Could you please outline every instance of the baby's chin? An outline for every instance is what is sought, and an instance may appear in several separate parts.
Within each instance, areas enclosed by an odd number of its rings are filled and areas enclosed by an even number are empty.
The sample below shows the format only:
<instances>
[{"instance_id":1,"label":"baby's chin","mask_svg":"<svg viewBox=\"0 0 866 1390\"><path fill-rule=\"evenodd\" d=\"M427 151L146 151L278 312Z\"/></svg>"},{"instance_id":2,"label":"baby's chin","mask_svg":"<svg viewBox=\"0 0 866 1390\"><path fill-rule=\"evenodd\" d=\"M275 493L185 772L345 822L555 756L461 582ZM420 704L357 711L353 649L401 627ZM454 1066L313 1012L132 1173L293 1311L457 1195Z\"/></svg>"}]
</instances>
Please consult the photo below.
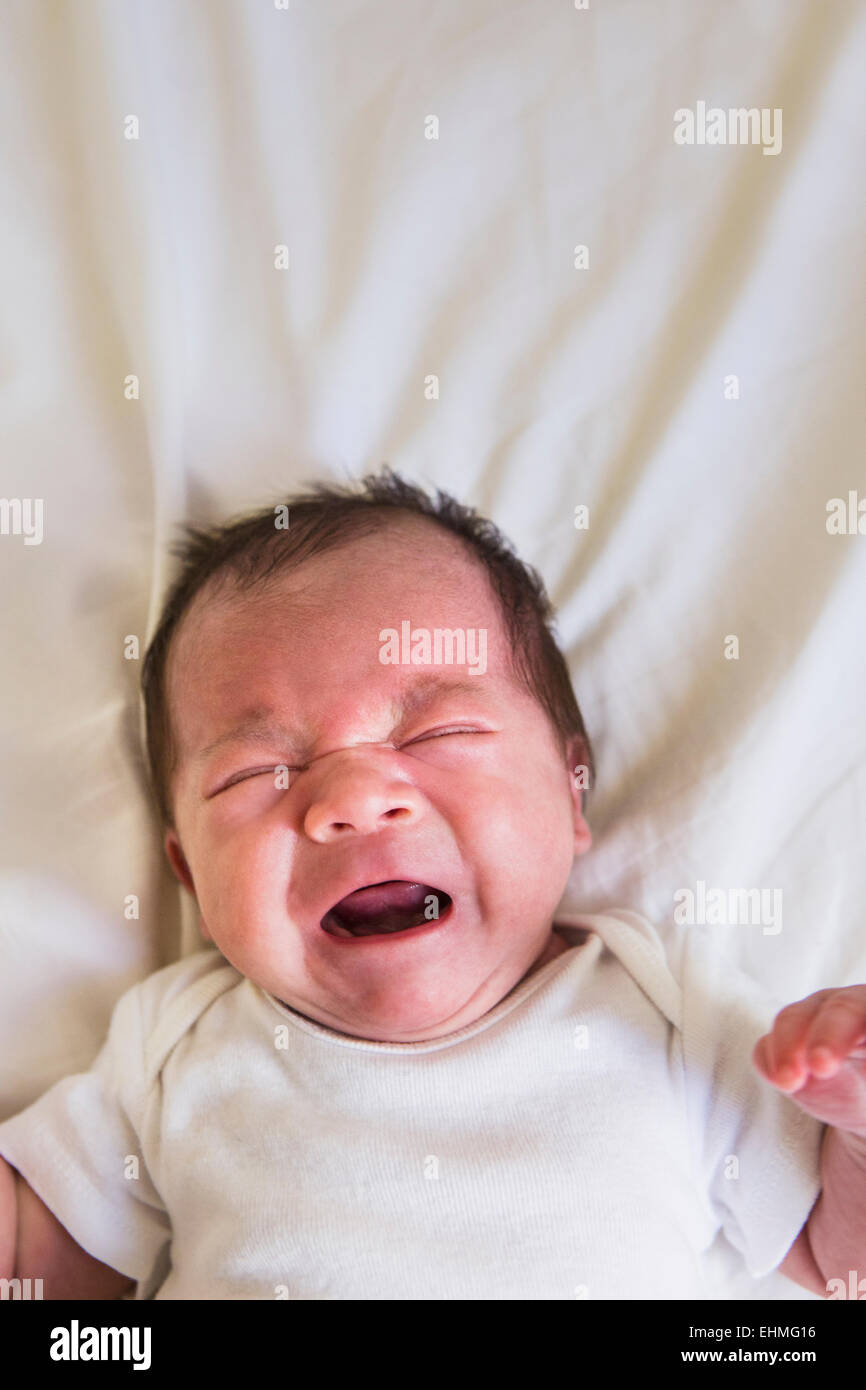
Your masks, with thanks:
<instances>
[{"instance_id":1,"label":"baby's chin","mask_svg":"<svg viewBox=\"0 0 866 1390\"><path fill-rule=\"evenodd\" d=\"M383 1001L374 1007L366 1009L348 1009L339 1001L334 1001L332 1007L326 1008L281 998L281 1002L298 1014L335 1031L365 1041L398 1044L423 1042L445 1037L468 1026L494 1007L498 999L486 1007L467 1008L466 1002L454 1009L443 1003L438 1006L432 1000L418 1001L415 1006L396 1003L392 1006Z\"/></svg>"},{"instance_id":2,"label":"baby's chin","mask_svg":"<svg viewBox=\"0 0 866 1390\"><path fill-rule=\"evenodd\" d=\"M341 1033L371 1041L397 1043L421 1042L447 1036L473 1024L497 1006L519 983L567 949L569 944L557 933L551 932L540 950L530 943L520 959L511 952L488 955L483 951L470 952L460 961L444 956L410 965L408 953L400 959L395 952L390 967L373 970L370 960L361 976L323 981L316 976L304 982L289 982L267 991L297 1013Z\"/></svg>"},{"instance_id":3,"label":"baby's chin","mask_svg":"<svg viewBox=\"0 0 866 1390\"><path fill-rule=\"evenodd\" d=\"M498 1004L523 980L568 948L562 936L552 930L552 914L527 928L530 917L527 902L499 904L484 913L472 895L460 894L436 920L420 922L403 930L356 937L330 934L321 923L298 922L284 911L273 916L266 910L227 922L213 918L205 934L240 974L297 1013L334 1030L365 1040L397 1043L433 1040L471 1025Z\"/></svg>"}]
</instances>

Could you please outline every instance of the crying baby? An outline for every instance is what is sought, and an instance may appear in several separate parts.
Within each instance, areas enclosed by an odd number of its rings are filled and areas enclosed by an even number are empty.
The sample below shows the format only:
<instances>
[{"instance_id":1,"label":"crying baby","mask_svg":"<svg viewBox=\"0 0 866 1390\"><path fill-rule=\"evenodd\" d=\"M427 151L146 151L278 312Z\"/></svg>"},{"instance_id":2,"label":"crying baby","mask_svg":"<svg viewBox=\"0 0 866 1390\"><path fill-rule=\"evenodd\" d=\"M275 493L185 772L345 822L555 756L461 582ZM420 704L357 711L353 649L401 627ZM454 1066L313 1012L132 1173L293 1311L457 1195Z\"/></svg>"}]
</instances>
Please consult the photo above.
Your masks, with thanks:
<instances>
[{"instance_id":1,"label":"crying baby","mask_svg":"<svg viewBox=\"0 0 866 1390\"><path fill-rule=\"evenodd\" d=\"M702 1298L716 1295L710 1248L726 1241L756 1278L780 1268L816 1293L824 1277L800 1236L819 1193L823 1124L758 1074L750 1055L774 1014L753 983L698 949L666 949L652 924L628 910L576 915L562 905L576 859L591 847L583 800L594 762L543 584L490 522L441 491L433 498L387 469L350 487L317 486L288 500L288 528L274 523L285 503L209 529L191 527L142 670L149 767L168 860L199 914L203 948L135 985L116 1003L107 1040L89 1072L66 1078L0 1129L6 1183L17 1195L19 1229L40 1230L56 1254L45 1296L183 1299L457 1299ZM408 623L412 633L449 633L449 652L409 641L383 662L381 635ZM484 671L460 659L459 634L485 633ZM24 1277L31 1254L19 1247L14 1271ZM730 1154L738 1155L740 1180L725 1176Z\"/></svg>"}]
</instances>

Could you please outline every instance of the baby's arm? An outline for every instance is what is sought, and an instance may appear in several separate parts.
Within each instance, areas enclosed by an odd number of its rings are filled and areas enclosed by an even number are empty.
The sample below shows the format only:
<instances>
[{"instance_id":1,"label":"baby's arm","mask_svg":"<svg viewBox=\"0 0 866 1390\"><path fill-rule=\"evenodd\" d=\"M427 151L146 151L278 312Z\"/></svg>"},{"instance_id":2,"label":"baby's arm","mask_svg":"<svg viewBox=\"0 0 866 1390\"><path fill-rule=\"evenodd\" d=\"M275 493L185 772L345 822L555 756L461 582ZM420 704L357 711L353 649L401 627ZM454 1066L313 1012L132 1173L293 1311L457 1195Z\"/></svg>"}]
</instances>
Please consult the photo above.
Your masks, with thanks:
<instances>
[{"instance_id":1,"label":"baby's arm","mask_svg":"<svg viewBox=\"0 0 866 1390\"><path fill-rule=\"evenodd\" d=\"M866 1249L866 984L820 990L780 1010L770 1030L756 1043L751 1060L763 1077L786 1094L808 1114L826 1124L821 1147L821 1191L796 1242L779 1268L806 1288L826 1296L834 1284L846 1288L846 1280L852 1272L857 1281Z\"/></svg>"},{"instance_id":2,"label":"baby's arm","mask_svg":"<svg viewBox=\"0 0 866 1390\"><path fill-rule=\"evenodd\" d=\"M82 1299L87 1300L116 1299L134 1287L135 1281L96 1259L79 1245L32 1189L22 1175L0 1156L0 1279L42 1278L44 1299Z\"/></svg>"}]
</instances>

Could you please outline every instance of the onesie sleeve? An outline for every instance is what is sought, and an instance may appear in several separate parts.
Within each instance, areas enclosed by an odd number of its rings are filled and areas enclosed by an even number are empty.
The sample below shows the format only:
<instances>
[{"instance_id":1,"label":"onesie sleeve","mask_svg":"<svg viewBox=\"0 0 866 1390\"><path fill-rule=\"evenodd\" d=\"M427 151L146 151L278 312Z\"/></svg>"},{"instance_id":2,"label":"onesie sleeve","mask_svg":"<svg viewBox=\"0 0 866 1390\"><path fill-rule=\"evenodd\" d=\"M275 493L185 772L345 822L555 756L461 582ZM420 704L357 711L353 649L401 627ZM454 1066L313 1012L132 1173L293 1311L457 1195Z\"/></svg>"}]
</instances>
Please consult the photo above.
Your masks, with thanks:
<instances>
[{"instance_id":1,"label":"onesie sleeve","mask_svg":"<svg viewBox=\"0 0 866 1390\"><path fill-rule=\"evenodd\" d=\"M698 1177L715 1223L741 1254L752 1277L759 1278L778 1268L808 1218L821 1189L820 1150L825 1127L761 1077L750 1058L755 1045L787 1002L775 999L739 967L729 963L701 928L690 928L681 946L680 965L683 990L682 1041L687 1110Z\"/></svg>"},{"instance_id":2,"label":"onesie sleeve","mask_svg":"<svg viewBox=\"0 0 866 1390\"><path fill-rule=\"evenodd\" d=\"M144 1067L145 1031L142 1018L142 982L124 993L115 1005L107 1038L89 1071L63 1078L23 1111L0 1124L0 1154L17 1169L75 1239L88 1253L140 1284L147 1282L170 1239L170 1224L165 1208L147 1170L140 1141L148 1098Z\"/></svg>"}]
</instances>

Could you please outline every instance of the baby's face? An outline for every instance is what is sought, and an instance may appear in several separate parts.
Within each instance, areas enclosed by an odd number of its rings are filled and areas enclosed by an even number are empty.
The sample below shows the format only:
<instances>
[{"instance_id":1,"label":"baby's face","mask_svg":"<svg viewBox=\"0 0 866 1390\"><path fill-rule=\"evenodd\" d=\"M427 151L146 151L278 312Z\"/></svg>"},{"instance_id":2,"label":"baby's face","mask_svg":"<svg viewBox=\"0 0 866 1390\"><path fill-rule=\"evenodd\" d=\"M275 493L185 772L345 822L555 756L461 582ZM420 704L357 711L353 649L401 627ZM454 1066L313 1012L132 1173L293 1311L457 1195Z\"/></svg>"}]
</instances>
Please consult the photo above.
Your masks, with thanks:
<instances>
[{"instance_id":1,"label":"baby's face","mask_svg":"<svg viewBox=\"0 0 866 1390\"><path fill-rule=\"evenodd\" d=\"M581 750L562 756L545 712L511 677L504 628L484 574L449 535L414 517L303 564L270 591L197 598L175 637L169 657L168 696L179 761L173 785L176 829L165 837L174 872L197 897L203 931L240 972L301 1013L341 1032L377 1041L418 1042L451 1033L489 1012L533 967L556 952L551 926L575 857L591 843L571 770ZM406 932L357 937L332 934L329 910L356 889L394 881L423 885L426 910L448 909ZM487 629L487 660L484 674L470 674L470 666L382 664L381 629L400 629L405 619L416 629ZM225 738L255 716L259 731ZM403 889L404 900L414 903L419 890ZM281 779L273 769L297 768Z\"/></svg>"}]
</instances>

